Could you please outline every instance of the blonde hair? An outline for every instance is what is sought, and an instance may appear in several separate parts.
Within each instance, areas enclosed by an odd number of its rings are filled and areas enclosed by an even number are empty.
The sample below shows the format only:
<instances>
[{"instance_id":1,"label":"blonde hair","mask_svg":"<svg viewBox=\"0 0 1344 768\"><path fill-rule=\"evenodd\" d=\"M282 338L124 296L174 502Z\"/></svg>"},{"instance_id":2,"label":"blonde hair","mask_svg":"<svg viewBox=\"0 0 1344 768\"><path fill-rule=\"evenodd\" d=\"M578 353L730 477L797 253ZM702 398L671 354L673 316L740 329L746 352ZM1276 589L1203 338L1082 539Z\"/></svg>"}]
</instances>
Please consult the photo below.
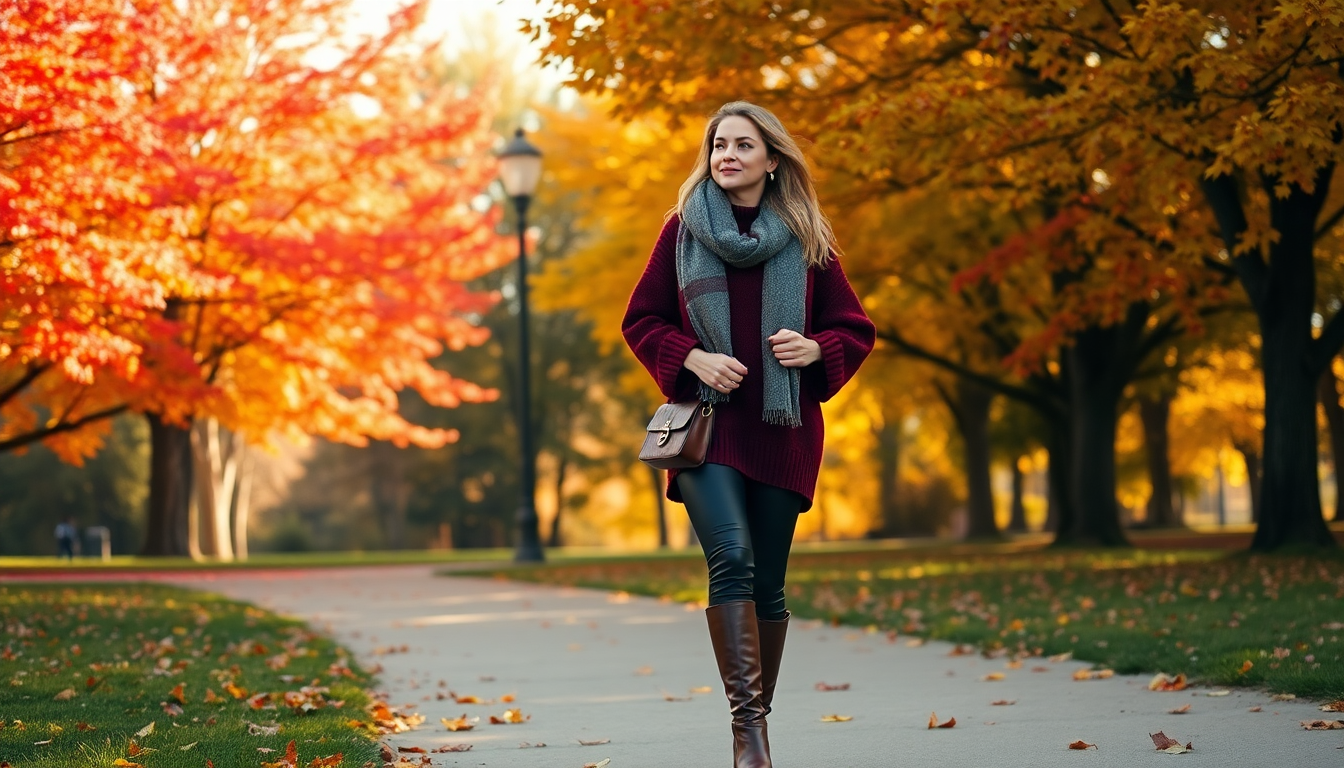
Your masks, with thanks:
<instances>
[{"instance_id":1,"label":"blonde hair","mask_svg":"<svg viewBox=\"0 0 1344 768\"><path fill-rule=\"evenodd\" d=\"M774 211L800 241L805 261L809 266L824 267L830 260L832 251L840 253L830 222L821 210L812 177L798 143L774 114L763 107L744 101L735 101L723 105L709 120L692 173L680 187L677 204L670 212L680 215L694 189L703 181L711 177L710 160L716 131L722 120L730 116L739 116L750 120L758 129L766 146L768 156L778 160L774 181L767 181L761 203Z\"/></svg>"}]
</instances>

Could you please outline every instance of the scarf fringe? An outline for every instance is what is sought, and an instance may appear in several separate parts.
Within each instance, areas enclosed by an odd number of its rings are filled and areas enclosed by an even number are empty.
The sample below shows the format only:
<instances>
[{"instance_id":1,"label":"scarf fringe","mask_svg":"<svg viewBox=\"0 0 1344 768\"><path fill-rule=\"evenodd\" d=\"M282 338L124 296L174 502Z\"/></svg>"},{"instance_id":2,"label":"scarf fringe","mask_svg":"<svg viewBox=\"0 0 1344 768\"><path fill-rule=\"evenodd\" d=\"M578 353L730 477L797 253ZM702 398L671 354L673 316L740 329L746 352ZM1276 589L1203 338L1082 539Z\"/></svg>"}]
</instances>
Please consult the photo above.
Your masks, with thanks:
<instances>
[{"instance_id":1,"label":"scarf fringe","mask_svg":"<svg viewBox=\"0 0 1344 768\"><path fill-rule=\"evenodd\" d=\"M795 428L800 427L802 423L800 416L783 409L766 409L763 414L763 420L768 424Z\"/></svg>"}]
</instances>

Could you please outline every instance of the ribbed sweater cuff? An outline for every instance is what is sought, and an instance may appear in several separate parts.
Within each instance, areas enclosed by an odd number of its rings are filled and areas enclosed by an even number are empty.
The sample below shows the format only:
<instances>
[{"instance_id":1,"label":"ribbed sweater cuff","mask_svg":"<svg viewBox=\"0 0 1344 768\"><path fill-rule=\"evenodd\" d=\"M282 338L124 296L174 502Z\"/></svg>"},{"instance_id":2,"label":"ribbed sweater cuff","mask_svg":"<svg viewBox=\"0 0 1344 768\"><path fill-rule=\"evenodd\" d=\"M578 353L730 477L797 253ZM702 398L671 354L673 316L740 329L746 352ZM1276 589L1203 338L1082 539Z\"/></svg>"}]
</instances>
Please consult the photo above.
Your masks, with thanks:
<instances>
[{"instance_id":1,"label":"ribbed sweater cuff","mask_svg":"<svg viewBox=\"0 0 1344 768\"><path fill-rule=\"evenodd\" d=\"M823 399L829 399L841 389L845 382L845 370L844 347L836 334L826 331L822 331L813 336L821 350L821 362L823 363L826 380L826 391Z\"/></svg>"},{"instance_id":2,"label":"ribbed sweater cuff","mask_svg":"<svg viewBox=\"0 0 1344 768\"><path fill-rule=\"evenodd\" d=\"M667 396L671 397L676 388L677 380L689 352L700 345L698 339L676 331L666 334L660 346L657 364L657 377L660 388Z\"/></svg>"}]
</instances>

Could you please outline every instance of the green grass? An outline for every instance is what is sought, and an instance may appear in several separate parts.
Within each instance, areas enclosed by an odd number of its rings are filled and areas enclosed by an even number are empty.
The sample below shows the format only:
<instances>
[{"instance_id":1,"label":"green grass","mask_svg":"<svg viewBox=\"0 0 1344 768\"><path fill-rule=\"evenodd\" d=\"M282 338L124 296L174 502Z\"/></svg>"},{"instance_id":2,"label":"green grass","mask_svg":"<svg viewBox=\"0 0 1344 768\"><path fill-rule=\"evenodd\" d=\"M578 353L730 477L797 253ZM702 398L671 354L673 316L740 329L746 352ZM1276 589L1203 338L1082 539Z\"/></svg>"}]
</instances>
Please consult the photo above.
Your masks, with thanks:
<instances>
[{"instance_id":1,"label":"green grass","mask_svg":"<svg viewBox=\"0 0 1344 768\"><path fill-rule=\"evenodd\" d=\"M369 722L368 680L343 649L292 620L211 594L147 584L101 585L8 584L0 586L0 617L5 627L0 646L0 757L17 768L68 768L72 766L114 766L119 758L147 768L213 765L217 768L257 768L264 761L280 761L290 740L296 741L301 765L342 752L347 766L378 759L371 727L354 725L350 721ZM324 705L306 712L283 700L286 691L295 696L310 685L308 701ZM249 723L279 730L272 735L249 735ZM132 742L149 751L133 756ZM174 689L180 691L182 702L174 708ZM152 723L152 733L135 735Z\"/></svg>"},{"instance_id":2,"label":"green grass","mask_svg":"<svg viewBox=\"0 0 1344 768\"><path fill-rule=\"evenodd\" d=\"M991 655L1044 656L1066 653L1120 673L1181 673L1205 685L1265 687L1273 692L1332 699L1344 698L1344 560L1335 556L1250 556L1213 550L1147 551L1081 551L1024 549L1021 545L963 546L918 549L869 548L853 551L796 550L791 560L788 591L789 609L798 617L970 644ZM480 572L512 579L625 591L687 602L703 602L706 594L705 565L697 555L675 558L574 561L543 566L498 568Z\"/></svg>"},{"instance_id":3,"label":"green grass","mask_svg":"<svg viewBox=\"0 0 1344 768\"><path fill-rule=\"evenodd\" d=\"M207 570L335 567L410 564L448 564L461 562L506 561L512 557L512 551L502 549L473 549L469 550L422 550L347 552L260 553L251 555L247 561L222 562L211 560L193 560L188 557L149 557L118 555L105 562L99 559L82 557L69 562L52 556L0 556L0 573L89 572Z\"/></svg>"}]
</instances>

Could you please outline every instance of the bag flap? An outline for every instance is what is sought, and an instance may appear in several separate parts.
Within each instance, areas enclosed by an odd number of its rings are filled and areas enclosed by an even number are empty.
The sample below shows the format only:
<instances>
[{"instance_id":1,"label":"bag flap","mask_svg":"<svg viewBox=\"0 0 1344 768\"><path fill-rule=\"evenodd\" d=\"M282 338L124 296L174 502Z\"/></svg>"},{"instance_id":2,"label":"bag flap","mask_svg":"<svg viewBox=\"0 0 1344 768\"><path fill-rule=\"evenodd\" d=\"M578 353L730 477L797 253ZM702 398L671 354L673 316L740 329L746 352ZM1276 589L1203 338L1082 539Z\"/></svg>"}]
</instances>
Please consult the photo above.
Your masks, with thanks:
<instances>
[{"instance_id":1,"label":"bag flap","mask_svg":"<svg viewBox=\"0 0 1344 768\"><path fill-rule=\"evenodd\" d=\"M688 402L667 403L660 406L655 412L646 430L652 432L660 431L664 429L677 430L685 428L693 415L701 406L700 401L686 401Z\"/></svg>"}]
</instances>

